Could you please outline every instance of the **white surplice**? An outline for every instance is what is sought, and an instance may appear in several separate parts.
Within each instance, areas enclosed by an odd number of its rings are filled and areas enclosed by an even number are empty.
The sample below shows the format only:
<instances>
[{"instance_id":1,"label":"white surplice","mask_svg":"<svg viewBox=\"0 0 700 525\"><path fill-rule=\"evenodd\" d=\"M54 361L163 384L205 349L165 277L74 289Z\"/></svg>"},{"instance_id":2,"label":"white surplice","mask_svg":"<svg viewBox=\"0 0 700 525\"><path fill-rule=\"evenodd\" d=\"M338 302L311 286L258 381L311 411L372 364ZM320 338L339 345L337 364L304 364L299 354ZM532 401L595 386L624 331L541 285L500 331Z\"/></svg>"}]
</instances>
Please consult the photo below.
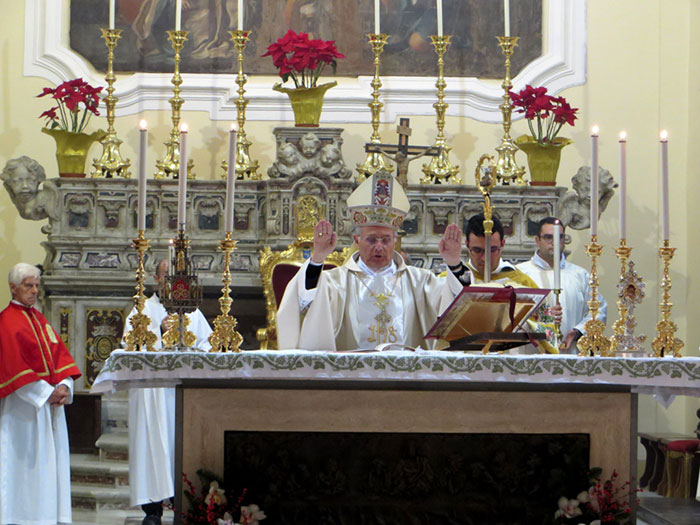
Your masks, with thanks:
<instances>
[{"instance_id":1,"label":"white surplice","mask_svg":"<svg viewBox=\"0 0 700 525\"><path fill-rule=\"evenodd\" d=\"M464 287L450 271L446 277L439 277L429 270L405 265L402 257L395 251L392 265L378 272L373 272L363 264L357 252L341 267L322 271L317 287L311 291L305 288L306 270L311 261L307 260L287 286L276 318L279 349L336 350L352 350L374 348L383 344L395 344L408 347L434 348L436 340L425 340L424 336L436 321L438 316Z\"/></svg>"},{"instance_id":2,"label":"white surplice","mask_svg":"<svg viewBox=\"0 0 700 525\"><path fill-rule=\"evenodd\" d=\"M128 415L129 437L129 480L131 504L135 506L165 500L174 495L174 454L175 432L175 388L131 388L129 392L129 411ZM158 337L153 347L158 350L162 348L161 333L161 324L168 314L156 294L145 301L144 312L150 319L149 330ZM202 313L198 310L187 315L190 322L188 328L197 338L195 347L202 350L210 350L208 338L212 330ZM125 323L125 333L131 330L130 318L137 312L133 308Z\"/></svg>"},{"instance_id":3,"label":"white surplice","mask_svg":"<svg viewBox=\"0 0 700 525\"><path fill-rule=\"evenodd\" d=\"M561 286L560 303L562 307L562 313L561 332L564 337L574 328L585 334L584 324L591 318L586 301L590 300L589 272L583 268L567 261L562 253L560 265ZM530 260L517 265L518 269L530 276L540 288L553 288L554 280L552 267L536 252ZM597 318L605 324L607 317L607 303L604 297L598 292L598 299L601 304ZM550 294L547 300L550 307L555 304L556 298L555 294Z\"/></svg>"},{"instance_id":4,"label":"white surplice","mask_svg":"<svg viewBox=\"0 0 700 525\"><path fill-rule=\"evenodd\" d=\"M0 400L0 524L49 525L72 522L70 483L70 454L64 406L51 407L47 402L55 388L45 381L41 380L27 384ZM58 384L67 386L70 392L69 403L73 400L73 378L66 378Z\"/></svg>"}]
</instances>

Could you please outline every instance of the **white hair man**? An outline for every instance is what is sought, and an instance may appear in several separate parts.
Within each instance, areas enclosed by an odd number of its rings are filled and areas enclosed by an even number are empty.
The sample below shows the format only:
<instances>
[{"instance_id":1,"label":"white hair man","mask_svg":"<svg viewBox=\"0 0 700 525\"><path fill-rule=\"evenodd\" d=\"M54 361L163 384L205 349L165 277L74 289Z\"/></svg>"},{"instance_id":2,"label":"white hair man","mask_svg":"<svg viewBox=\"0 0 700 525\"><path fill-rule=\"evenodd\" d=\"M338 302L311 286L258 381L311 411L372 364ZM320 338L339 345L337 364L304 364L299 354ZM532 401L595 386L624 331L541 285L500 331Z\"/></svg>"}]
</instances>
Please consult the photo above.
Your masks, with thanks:
<instances>
[{"instance_id":1,"label":"white hair man","mask_svg":"<svg viewBox=\"0 0 700 525\"><path fill-rule=\"evenodd\" d=\"M129 412L128 416L129 436L129 480L131 504L135 506L140 505L146 514L142 525L160 525L163 511L162 502L174 496L175 399L175 390L171 388L136 388L129 390ZM161 333L168 328L167 319L168 313L160 300L165 285L169 264L168 259L162 259L156 266L155 280L157 287L156 291L144 304L144 312L150 319L149 331L158 336L153 348L159 351L162 347ZM211 348L208 339L212 330L203 314L198 309L187 315L189 322L188 328L196 337L195 348L207 351ZM126 320L124 338L131 329L130 319L137 312L134 307Z\"/></svg>"},{"instance_id":2,"label":"white hair man","mask_svg":"<svg viewBox=\"0 0 700 525\"><path fill-rule=\"evenodd\" d=\"M37 267L20 262L9 272L9 286L13 300L0 314L0 428L0 523L21 524L25 523L42 524L72 523L70 486L70 455L64 405L72 403L73 383L81 374L65 345L43 315L34 308L39 293L40 275Z\"/></svg>"}]
</instances>

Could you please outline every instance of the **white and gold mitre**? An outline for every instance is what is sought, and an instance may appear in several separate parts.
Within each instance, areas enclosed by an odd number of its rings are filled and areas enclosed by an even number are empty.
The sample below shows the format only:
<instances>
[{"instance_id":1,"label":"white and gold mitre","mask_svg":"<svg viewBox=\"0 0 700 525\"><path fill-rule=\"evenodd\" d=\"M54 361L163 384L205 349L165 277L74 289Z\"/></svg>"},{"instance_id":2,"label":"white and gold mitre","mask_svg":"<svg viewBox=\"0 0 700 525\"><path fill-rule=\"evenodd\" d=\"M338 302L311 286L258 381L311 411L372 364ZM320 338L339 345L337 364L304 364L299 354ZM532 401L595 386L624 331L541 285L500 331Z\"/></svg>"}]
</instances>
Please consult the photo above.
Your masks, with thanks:
<instances>
[{"instance_id":1,"label":"white and gold mitre","mask_svg":"<svg viewBox=\"0 0 700 525\"><path fill-rule=\"evenodd\" d=\"M398 229L401 225L410 208L408 199L403 189L396 179L387 171L379 170L360 184L348 198L347 203L353 222L355 226L381 226Z\"/></svg>"}]
</instances>

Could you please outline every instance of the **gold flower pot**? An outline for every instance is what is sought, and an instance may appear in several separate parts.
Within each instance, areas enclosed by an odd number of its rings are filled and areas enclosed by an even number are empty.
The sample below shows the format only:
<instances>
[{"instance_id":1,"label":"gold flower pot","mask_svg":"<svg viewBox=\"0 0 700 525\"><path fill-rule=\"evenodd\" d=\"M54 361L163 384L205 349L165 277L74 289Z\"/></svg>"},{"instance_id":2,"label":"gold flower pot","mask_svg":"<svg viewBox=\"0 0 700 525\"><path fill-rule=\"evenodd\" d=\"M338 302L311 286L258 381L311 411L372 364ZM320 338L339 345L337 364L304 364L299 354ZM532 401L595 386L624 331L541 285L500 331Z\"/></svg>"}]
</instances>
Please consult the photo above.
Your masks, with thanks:
<instances>
[{"instance_id":1,"label":"gold flower pot","mask_svg":"<svg viewBox=\"0 0 700 525\"><path fill-rule=\"evenodd\" d=\"M287 94L291 103L295 118L295 126L300 127L318 127L322 110L324 97L327 90L337 85L335 81L310 88L296 88L292 89L283 87L279 84L273 85L273 90Z\"/></svg>"},{"instance_id":2,"label":"gold flower pot","mask_svg":"<svg viewBox=\"0 0 700 525\"><path fill-rule=\"evenodd\" d=\"M514 140L516 144L527 156L528 164L531 178L530 185L537 186L556 186L556 177L560 162L561 151L564 146L574 143L572 139L561 137L557 137L549 144L545 145L539 144L531 135L523 135Z\"/></svg>"},{"instance_id":3,"label":"gold flower pot","mask_svg":"<svg viewBox=\"0 0 700 525\"><path fill-rule=\"evenodd\" d=\"M85 164L90 147L96 141L102 140L106 135L105 131L99 130L90 134L69 132L65 130L57 129L42 128L43 132L53 137L56 143L56 156L58 164L58 169L60 177L85 177Z\"/></svg>"}]
</instances>

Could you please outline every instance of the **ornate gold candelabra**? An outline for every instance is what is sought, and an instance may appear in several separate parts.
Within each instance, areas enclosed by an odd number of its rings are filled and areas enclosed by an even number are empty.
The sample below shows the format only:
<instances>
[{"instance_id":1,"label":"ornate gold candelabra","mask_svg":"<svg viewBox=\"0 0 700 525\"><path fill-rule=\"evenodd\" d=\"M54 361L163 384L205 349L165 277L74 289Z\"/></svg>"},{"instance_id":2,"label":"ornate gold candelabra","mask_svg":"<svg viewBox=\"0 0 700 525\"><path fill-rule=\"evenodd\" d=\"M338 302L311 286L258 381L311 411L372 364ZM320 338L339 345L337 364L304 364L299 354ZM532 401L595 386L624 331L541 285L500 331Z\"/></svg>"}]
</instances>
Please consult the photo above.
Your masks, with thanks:
<instances>
[{"instance_id":1,"label":"ornate gold candelabra","mask_svg":"<svg viewBox=\"0 0 700 525\"><path fill-rule=\"evenodd\" d=\"M590 244L586 245L586 252L592 260L592 266L589 281L591 297L587 304L591 318L584 325L585 334L578 340L579 356L601 356L605 357L611 355L611 344L610 339L603 335L605 324L597 318L599 309L601 304L598 298L598 291L599 283L597 271L597 263L598 257L602 254L603 248L597 241L597 235L592 235Z\"/></svg>"},{"instance_id":2,"label":"ornate gold candelabra","mask_svg":"<svg viewBox=\"0 0 700 525\"><path fill-rule=\"evenodd\" d=\"M563 342L563 338L561 330L561 321L555 321L554 325L555 339L556 347L560 349ZM555 296L555 305L560 305L560 299L561 289L553 289L552 291Z\"/></svg>"},{"instance_id":3,"label":"ornate gold candelabra","mask_svg":"<svg viewBox=\"0 0 700 525\"><path fill-rule=\"evenodd\" d=\"M180 97L182 80L180 73L180 53L187 38L188 31L181 31L171 30L167 32L173 48L175 52L174 59L175 63L173 76L171 82L173 85L173 96L168 100L171 106L173 127L172 127L169 140L164 143L166 147L166 152L164 158L157 160L155 178L159 179L178 176L180 163L179 138L180 131L179 126L181 118L181 110L184 100ZM192 159L189 158L187 168L188 179L194 179L195 175L193 171L194 163Z\"/></svg>"},{"instance_id":4,"label":"ornate gold candelabra","mask_svg":"<svg viewBox=\"0 0 700 525\"><path fill-rule=\"evenodd\" d=\"M144 285L145 272L144 269L144 254L149 246L149 242L145 238L145 234L144 230L139 230L138 237L133 240L133 245L136 249L138 253L138 265L136 275L136 292L133 298L137 313L133 315L130 321L132 328L125 336L126 350L131 351L141 350L154 351L153 345L157 340L157 336L149 330L151 319L143 312L145 304Z\"/></svg>"},{"instance_id":5,"label":"ornate gold candelabra","mask_svg":"<svg viewBox=\"0 0 700 525\"><path fill-rule=\"evenodd\" d=\"M511 103L510 91L513 85L510 77L511 71L511 57L517 44L519 37L497 37L505 59L505 76L502 86L504 91L503 102L499 107L502 110L504 134L500 146L495 149L498 153L497 169L496 174L499 181L506 185L512 183L523 185L525 184L523 177L525 173L525 168L518 166L515 157L515 153L518 149L510 135L511 119L513 106Z\"/></svg>"},{"instance_id":6,"label":"ornate gold candelabra","mask_svg":"<svg viewBox=\"0 0 700 525\"><path fill-rule=\"evenodd\" d=\"M491 282L491 239L493 224L493 208L491 202L491 192L495 184L494 172L495 168L493 156L484 153L479 159L475 173L475 181L476 185L482 194L484 201L483 205L485 241L484 252L484 283ZM485 354L489 350L485 348Z\"/></svg>"},{"instance_id":7,"label":"ornate gold candelabra","mask_svg":"<svg viewBox=\"0 0 700 525\"><path fill-rule=\"evenodd\" d=\"M619 316L613 326L614 334L611 340L611 351L618 352L641 352L641 344L646 340L646 336L642 335L638 337L633 336L636 323L633 312L635 305L640 303L644 295L644 283L634 270L634 263L629 260L632 248L626 245L626 239L620 239L620 243L615 252L621 264L621 271L618 283L618 299L617 303Z\"/></svg>"},{"instance_id":8,"label":"ornate gold candelabra","mask_svg":"<svg viewBox=\"0 0 700 525\"><path fill-rule=\"evenodd\" d=\"M434 145L439 151L438 155L432 157L429 163L423 165L422 170L424 177L420 179L421 184L438 183L444 183L461 184L461 177L458 176L459 166L453 166L449 158L449 153L451 149L447 144L444 133L445 119L445 113L449 105L444 100L444 91L447 85L444 76L444 56L450 44L451 35L438 36L434 35L430 37L438 57L438 74L436 85L438 91L437 100L433 105L436 111L436 119L438 131Z\"/></svg>"},{"instance_id":9,"label":"ornate gold candelabra","mask_svg":"<svg viewBox=\"0 0 700 525\"><path fill-rule=\"evenodd\" d=\"M106 108L106 116L108 124L107 134L100 142L104 148L101 157L92 161L94 169L91 174L92 177L119 177L130 178L130 160L123 160L119 149L122 142L118 137L114 128L115 108L118 98L114 96L114 84L116 80L113 67L114 50L121 35L121 30L115 29L102 29L102 35L108 49L108 65L105 79L108 85L107 90L107 96L104 100Z\"/></svg>"},{"instance_id":10,"label":"ornate gold candelabra","mask_svg":"<svg viewBox=\"0 0 700 525\"><path fill-rule=\"evenodd\" d=\"M243 54L251 32L249 31L236 30L229 32L236 48L238 53L238 73L236 78L236 82L239 86L237 91L238 97L235 103L237 110L237 118L238 130L236 138L236 159L235 168L236 178L240 180L244 179L261 180L262 176L257 173L259 163L251 159L249 152L249 148L252 143L247 138L244 128L246 120L246 109L248 102L244 95L246 91L244 87L247 81L247 77L243 72ZM227 177L228 161L224 160L222 163L223 172L222 176L223 180Z\"/></svg>"},{"instance_id":11,"label":"ornate gold candelabra","mask_svg":"<svg viewBox=\"0 0 700 525\"><path fill-rule=\"evenodd\" d=\"M237 242L232 239L232 232L226 232L226 236L224 240L220 241L220 248L224 255L224 270L222 276L222 295L219 300L221 312L214 321L214 330L209 339L211 346L211 352L240 352L240 345L243 341L242 336L235 329L237 325L236 319L230 315L230 311L232 300L229 295L231 278L230 270L229 266L231 253L235 250Z\"/></svg>"},{"instance_id":12,"label":"ornate gold candelabra","mask_svg":"<svg viewBox=\"0 0 700 525\"><path fill-rule=\"evenodd\" d=\"M684 345L683 341L675 337L675 333L677 329L677 325L669 319L672 307L670 300L671 279L669 270L670 266L670 262L675 252L675 248L670 248L667 238L664 242L663 247L659 248L659 255L664 264L663 276L661 284L663 291L663 296L660 308L662 316L662 320L657 323L657 335L651 344L655 357L663 357L671 355L674 357L682 357L681 350Z\"/></svg>"},{"instance_id":13,"label":"ornate gold candelabra","mask_svg":"<svg viewBox=\"0 0 700 525\"><path fill-rule=\"evenodd\" d=\"M371 111L373 133L370 138L370 142L374 144L380 144L381 140L378 129L380 124L380 113L384 103L379 101L379 90L382 85L379 74L380 62L380 56L388 40L389 35L383 34L370 33L367 36L374 55L374 75L371 85L373 89L372 94L372 100L368 105ZM373 152L368 152L366 159L362 164L358 163L356 169L358 173L356 181L360 183L381 169L389 172L393 172L393 166L388 162L383 154L377 150Z\"/></svg>"}]
</instances>

